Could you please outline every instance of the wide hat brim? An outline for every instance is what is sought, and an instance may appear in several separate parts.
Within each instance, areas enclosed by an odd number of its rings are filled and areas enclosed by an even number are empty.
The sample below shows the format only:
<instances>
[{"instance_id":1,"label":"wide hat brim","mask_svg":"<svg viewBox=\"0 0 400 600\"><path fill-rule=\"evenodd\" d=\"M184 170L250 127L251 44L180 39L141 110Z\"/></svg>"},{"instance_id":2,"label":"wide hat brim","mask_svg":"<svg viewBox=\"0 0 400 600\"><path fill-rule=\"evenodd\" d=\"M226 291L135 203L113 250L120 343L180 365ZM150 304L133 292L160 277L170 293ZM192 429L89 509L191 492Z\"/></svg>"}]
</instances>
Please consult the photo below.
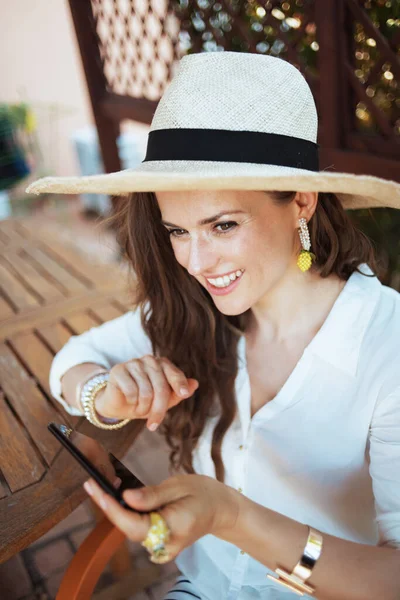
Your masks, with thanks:
<instances>
[{"instance_id":1,"label":"wide hat brim","mask_svg":"<svg viewBox=\"0 0 400 600\"><path fill-rule=\"evenodd\" d=\"M134 192L181 191L182 190L243 190L331 192L337 194L345 209L353 209L383 207L400 208L400 183L368 175L358 175L328 171L315 172L296 168L252 163L235 163L204 161L174 161L164 160L143 162L136 168L108 174L78 177L45 177L31 184L26 191L35 194L48 193L67 194L98 193L116 196L124 196Z\"/></svg>"}]
</instances>

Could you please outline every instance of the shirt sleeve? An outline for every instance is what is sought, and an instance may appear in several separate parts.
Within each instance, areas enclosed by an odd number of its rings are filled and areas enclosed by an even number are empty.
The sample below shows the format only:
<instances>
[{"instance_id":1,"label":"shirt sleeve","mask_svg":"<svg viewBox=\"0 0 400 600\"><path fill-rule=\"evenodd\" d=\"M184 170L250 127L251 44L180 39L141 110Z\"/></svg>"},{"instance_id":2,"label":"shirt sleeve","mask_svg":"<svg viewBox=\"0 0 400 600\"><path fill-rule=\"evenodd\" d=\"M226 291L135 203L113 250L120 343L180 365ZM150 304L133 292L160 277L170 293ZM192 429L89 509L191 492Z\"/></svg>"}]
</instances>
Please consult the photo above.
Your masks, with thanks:
<instances>
[{"instance_id":1,"label":"shirt sleeve","mask_svg":"<svg viewBox=\"0 0 400 600\"><path fill-rule=\"evenodd\" d=\"M89 330L78 336L72 336L59 352L55 355L50 369L49 382L52 396L62 404L67 412L72 415L82 415L81 411L67 403L61 394L61 379L65 372L74 366L84 363L94 363L109 369L114 365L128 360L132 358L138 358L147 354L152 354L152 348L150 340L142 328L139 309L137 309Z\"/></svg>"},{"instance_id":2,"label":"shirt sleeve","mask_svg":"<svg viewBox=\"0 0 400 600\"><path fill-rule=\"evenodd\" d=\"M400 549L400 387L394 392L389 394L376 405L370 427L370 474L372 478L377 523L379 532L379 545L392 547Z\"/></svg>"}]
</instances>

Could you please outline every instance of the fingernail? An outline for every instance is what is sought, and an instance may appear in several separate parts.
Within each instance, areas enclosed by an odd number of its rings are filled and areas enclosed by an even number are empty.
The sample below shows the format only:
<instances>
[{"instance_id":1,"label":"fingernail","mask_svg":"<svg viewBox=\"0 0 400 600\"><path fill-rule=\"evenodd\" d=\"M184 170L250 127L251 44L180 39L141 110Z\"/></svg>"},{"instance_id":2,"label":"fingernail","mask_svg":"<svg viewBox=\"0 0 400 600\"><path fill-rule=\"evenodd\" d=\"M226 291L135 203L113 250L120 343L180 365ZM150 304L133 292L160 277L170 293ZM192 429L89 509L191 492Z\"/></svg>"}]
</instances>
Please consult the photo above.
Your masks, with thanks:
<instances>
[{"instance_id":1,"label":"fingernail","mask_svg":"<svg viewBox=\"0 0 400 600\"><path fill-rule=\"evenodd\" d=\"M133 495L133 500L138 500L142 498L143 498L143 494L142 490L138 489L129 489L128 491L130 496L132 497Z\"/></svg>"},{"instance_id":2,"label":"fingernail","mask_svg":"<svg viewBox=\"0 0 400 600\"><path fill-rule=\"evenodd\" d=\"M88 481L86 481L83 485L84 488L89 495L92 495L93 493L92 487Z\"/></svg>"},{"instance_id":3,"label":"fingernail","mask_svg":"<svg viewBox=\"0 0 400 600\"><path fill-rule=\"evenodd\" d=\"M118 477L116 477L113 482L113 487L117 489L119 488L119 487L122 482L122 480Z\"/></svg>"},{"instance_id":4,"label":"fingernail","mask_svg":"<svg viewBox=\"0 0 400 600\"><path fill-rule=\"evenodd\" d=\"M180 390L181 395L185 395L189 393L189 389L185 387L181 387Z\"/></svg>"},{"instance_id":5,"label":"fingernail","mask_svg":"<svg viewBox=\"0 0 400 600\"><path fill-rule=\"evenodd\" d=\"M158 423L153 423L147 428L151 431L154 432L158 427Z\"/></svg>"}]
</instances>

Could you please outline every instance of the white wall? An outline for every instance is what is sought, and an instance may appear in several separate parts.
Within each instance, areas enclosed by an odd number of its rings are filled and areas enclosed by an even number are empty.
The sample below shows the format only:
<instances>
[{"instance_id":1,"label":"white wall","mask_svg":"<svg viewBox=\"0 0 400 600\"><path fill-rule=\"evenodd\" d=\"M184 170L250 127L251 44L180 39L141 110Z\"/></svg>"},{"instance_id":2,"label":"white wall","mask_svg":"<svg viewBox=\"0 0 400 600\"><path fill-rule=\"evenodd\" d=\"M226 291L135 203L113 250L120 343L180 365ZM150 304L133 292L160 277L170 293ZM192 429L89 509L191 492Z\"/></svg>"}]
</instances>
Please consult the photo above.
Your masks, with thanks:
<instances>
[{"instance_id":1,"label":"white wall","mask_svg":"<svg viewBox=\"0 0 400 600\"><path fill-rule=\"evenodd\" d=\"M78 129L94 123L78 46L67 0L0 0L0 102L15 102L24 100L32 105L38 120L38 132L45 165L56 175L75 175L79 173L77 159L70 138L72 133ZM139 151L144 159L147 138L148 126L134 121L128 121L121 124L122 131L134 131Z\"/></svg>"},{"instance_id":2,"label":"white wall","mask_svg":"<svg viewBox=\"0 0 400 600\"><path fill-rule=\"evenodd\" d=\"M0 0L0 102L14 102L22 99L32 104L38 118L38 129L46 164L54 169L56 175L72 175L78 172L77 162L69 137L74 130L93 122L89 100L69 8L66 0ZM49 105L54 105L54 116L50 118Z\"/></svg>"}]
</instances>

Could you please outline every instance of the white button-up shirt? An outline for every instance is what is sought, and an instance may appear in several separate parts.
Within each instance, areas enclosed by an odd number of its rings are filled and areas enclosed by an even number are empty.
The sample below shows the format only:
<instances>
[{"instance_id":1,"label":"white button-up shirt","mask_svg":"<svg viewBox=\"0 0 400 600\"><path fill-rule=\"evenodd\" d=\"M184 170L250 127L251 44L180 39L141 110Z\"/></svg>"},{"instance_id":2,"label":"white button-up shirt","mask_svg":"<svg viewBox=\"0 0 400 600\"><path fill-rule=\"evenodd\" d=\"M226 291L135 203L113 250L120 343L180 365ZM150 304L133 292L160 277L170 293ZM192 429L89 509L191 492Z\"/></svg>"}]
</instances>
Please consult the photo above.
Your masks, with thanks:
<instances>
[{"instance_id":1,"label":"white button-up shirt","mask_svg":"<svg viewBox=\"0 0 400 600\"><path fill-rule=\"evenodd\" d=\"M236 382L237 417L223 438L222 450L227 484L241 491L253 501L328 534L359 543L400 547L400 294L378 282L377 278L354 273L346 283L322 327L307 347L293 371L275 398L264 406L251 418L251 389L246 363L245 336L238 344L239 365ZM179 568L192 582L205 600L290 599L298 596L265 577L272 571L233 545L210 535L206 535L181 553L176 561ZM72 415L81 413L68 405L61 398L60 378L70 367L83 362L94 362L109 368L114 364L151 353L151 345L140 324L139 314L136 310L72 338L55 357L50 374L51 391ZM193 456L195 472L215 477L215 471L210 452L212 433L218 417L213 417L207 423ZM284 565L289 571L295 565Z\"/></svg>"}]
</instances>

